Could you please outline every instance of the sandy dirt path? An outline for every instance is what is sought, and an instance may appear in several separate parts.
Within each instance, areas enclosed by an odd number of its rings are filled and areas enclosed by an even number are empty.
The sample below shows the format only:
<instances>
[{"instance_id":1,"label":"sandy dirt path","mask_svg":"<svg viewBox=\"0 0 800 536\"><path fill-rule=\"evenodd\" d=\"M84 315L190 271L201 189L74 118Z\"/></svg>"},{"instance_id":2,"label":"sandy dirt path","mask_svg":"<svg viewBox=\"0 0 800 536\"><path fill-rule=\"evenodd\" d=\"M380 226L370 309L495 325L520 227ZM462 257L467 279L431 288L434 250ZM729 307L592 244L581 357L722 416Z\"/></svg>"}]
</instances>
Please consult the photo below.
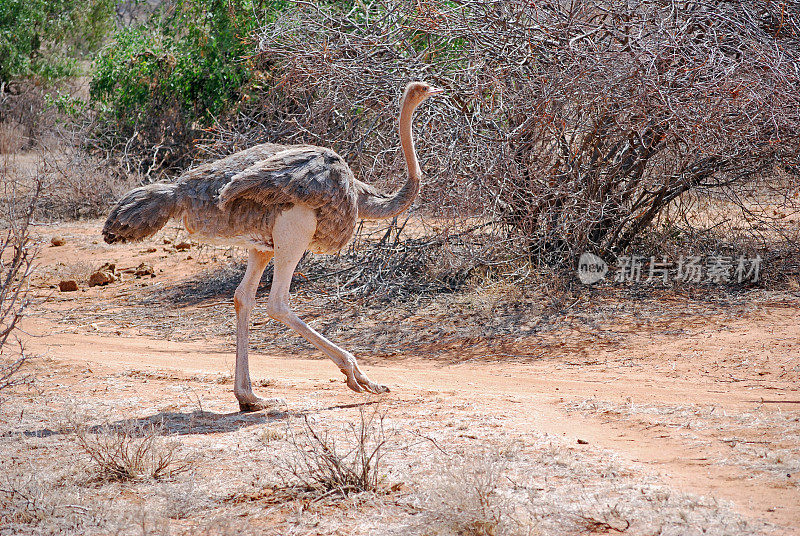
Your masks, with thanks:
<instances>
[{"instance_id":1,"label":"sandy dirt path","mask_svg":"<svg viewBox=\"0 0 800 536\"><path fill-rule=\"evenodd\" d=\"M744 517L776 524L788 535L800 530L800 427L800 314L796 297L754 293L740 315L692 312L695 298L676 299L667 293L656 305L665 311L652 325L648 316L604 314L602 322L523 336L514 340L514 353L525 357L503 356L475 345L443 349L412 342L416 329L428 329L438 321L418 314L409 326L408 341L396 340L395 345L414 348L413 354L379 359L359 352L363 368L376 381L390 385L390 408L407 422L466 428L458 437L470 439L470 419L501 422L500 434L549 434L587 451L611 451L641 472L657 473L671 488L732 502ZM110 387L99 378L111 373L122 397L141 396L157 400L159 386L170 385L170 376L230 375L233 367L232 339L201 333L202 342L165 340L172 335L113 327L107 316L95 327L94 312L126 308L125 297L145 290L169 287L192 277L202 281L204 270L234 256L230 251L204 250L175 251L181 232L171 226L150 242L109 248L99 238L99 220L40 230L45 244L57 234L67 239L64 246L42 248L36 292L45 299L25 322L28 350L60 366L97 372L83 375L75 397ZM346 407L364 399L346 389L334 364L310 350L308 357L272 350L252 352L251 369L255 381L275 379L264 395L285 397L290 407L319 394L326 404ZM113 261L119 269L147 262L156 267L156 279L127 279L106 287L83 288L70 296L52 289L60 276L86 277L89 269ZM237 408L228 383L204 394L219 411L234 412ZM157 321L162 314L184 314L190 318L192 306L159 303L144 311ZM212 302L214 323L229 322L233 313L229 304ZM132 381L131 373L167 373L165 381ZM314 296L294 294L302 309ZM58 318L67 312L80 321ZM192 331L193 325L184 323L180 329ZM227 293L215 301L230 300Z\"/></svg>"},{"instance_id":2,"label":"sandy dirt path","mask_svg":"<svg viewBox=\"0 0 800 536\"><path fill-rule=\"evenodd\" d=\"M797 382L800 359L800 312L793 308L773 307L724 327L708 325L673 335L631 334L622 350L596 349L596 365L572 366L568 353L524 365L503 361L483 362L479 353L465 363L448 364L447 356L437 355L369 362L364 368L371 377L391 387L393 400L447 399L456 404L467 402L486 414L510 416L516 431L541 432L585 443L585 449L610 449L626 460L659 474L671 487L734 502L737 511L747 517L775 523L790 532L800 525L800 489L795 482L799 475L756 474L746 466L724 463L731 447L730 431L701 426L687 437L687 426L647 417L667 407L667 415L679 414L686 406L710 408L719 414L799 419L800 387ZM136 336L116 337L87 333L58 333L60 325L41 319L28 319L26 326L29 350L58 362L97 365L113 371L167 371L185 375L230 373L234 361L230 352L218 350L224 341L174 342ZM273 378L290 389L284 395L291 405L291 393L332 388L331 381L340 382L339 373L329 360L257 354L250 361L254 378ZM799 437L785 437L776 427L767 438L763 429L755 430L753 444L775 441L796 449ZM341 384L334 395L344 403L355 397ZM741 362L741 354L751 355L746 367L726 365ZM739 429L736 439L748 442ZM236 410L232 394L229 410Z\"/></svg>"}]
</instances>

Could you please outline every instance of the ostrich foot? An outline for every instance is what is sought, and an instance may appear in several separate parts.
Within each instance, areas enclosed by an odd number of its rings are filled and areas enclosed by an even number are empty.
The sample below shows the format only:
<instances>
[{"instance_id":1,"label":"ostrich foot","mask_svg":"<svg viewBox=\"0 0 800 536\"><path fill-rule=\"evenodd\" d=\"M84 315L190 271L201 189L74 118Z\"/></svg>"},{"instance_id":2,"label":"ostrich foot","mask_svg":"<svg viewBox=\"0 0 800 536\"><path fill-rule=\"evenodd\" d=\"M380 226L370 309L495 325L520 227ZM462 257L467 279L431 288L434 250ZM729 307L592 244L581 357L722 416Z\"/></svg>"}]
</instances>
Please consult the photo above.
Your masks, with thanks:
<instances>
[{"instance_id":1,"label":"ostrich foot","mask_svg":"<svg viewBox=\"0 0 800 536\"><path fill-rule=\"evenodd\" d=\"M251 394L251 395L238 398L240 410L240 412L254 412L275 409L279 407L286 406L285 400L280 398L262 398Z\"/></svg>"},{"instance_id":2,"label":"ostrich foot","mask_svg":"<svg viewBox=\"0 0 800 536\"><path fill-rule=\"evenodd\" d=\"M380 394L387 393L390 391L387 386L375 383L369 380L364 374L357 370L355 371L349 371L342 369L342 373L347 377L346 382L347 386L352 390L356 392L364 392L364 391L375 394Z\"/></svg>"}]
</instances>

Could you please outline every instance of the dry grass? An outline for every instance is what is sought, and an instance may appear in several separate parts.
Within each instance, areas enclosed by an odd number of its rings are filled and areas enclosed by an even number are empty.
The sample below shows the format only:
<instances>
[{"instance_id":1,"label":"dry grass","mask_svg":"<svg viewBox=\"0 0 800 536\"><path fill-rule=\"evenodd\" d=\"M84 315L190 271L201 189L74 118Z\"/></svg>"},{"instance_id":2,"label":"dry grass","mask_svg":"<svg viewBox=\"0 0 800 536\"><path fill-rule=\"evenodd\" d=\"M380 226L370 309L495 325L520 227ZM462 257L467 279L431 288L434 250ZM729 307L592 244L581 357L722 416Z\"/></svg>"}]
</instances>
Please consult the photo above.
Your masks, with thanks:
<instances>
[{"instance_id":1,"label":"dry grass","mask_svg":"<svg viewBox=\"0 0 800 536\"><path fill-rule=\"evenodd\" d=\"M54 265L44 268L37 273L37 278L47 281L74 280L79 283L86 284L91 274L96 267L89 262L84 260L80 260L75 262L59 262Z\"/></svg>"},{"instance_id":2,"label":"dry grass","mask_svg":"<svg viewBox=\"0 0 800 536\"><path fill-rule=\"evenodd\" d=\"M163 439L161 427L151 424L125 424L114 427L107 425L89 428L82 426L75 426L75 438L84 453L88 456L97 478L106 481L135 481L168 479L192 469L194 463L193 459L180 454L178 442Z\"/></svg>"},{"instance_id":3,"label":"dry grass","mask_svg":"<svg viewBox=\"0 0 800 536\"><path fill-rule=\"evenodd\" d=\"M455 396L391 402L391 435L384 410L337 406L336 396L317 389L295 390L292 404L310 418L284 428L279 417L205 412L201 419L216 419L214 427L197 426L181 431L181 452L192 451L198 458L192 469L169 478L116 479L120 470L103 471L73 434L74 425L60 420L60 412L97 415L116 424L85 428L92 450L106 441L117 444L121 437L115 429L130 421L119 414L134 411L141 426L129 426L128 442L135 447L157 414L170 422L164 426L174 430L195 405L167 375L108 375L76 367L54 369L52 377L42 376L43 394L32 403L20 397L2 411L0 442L0 524L11 528L5 534L248 534L320 534L453 536L552 535L623 532L631 535L766 534L765 526L745 522L724 505L705 498L677 493L653 477L599 449L577 448L557 438L515 431L492 406L478 407ZM196 387L204 392L204 407L229 407L229 386L196 380ZM365 475L366 492L357 492L342 475ZM452 422L468 425L470 439L463 438L465 426L445 426L441 416L453 411ZM79 391L84 395L80 411L68 407ZM123 386L140 398L119 396Z\"/></svg>"},{"instance_id":4,"label":"dry grass","mask_svg":"<svg viewBox=\"0 0 800 536\"><path fill-rule=\"evenodd\" d=\"M300 488L319 497L346 496L354 493L375 492L379 490L384 452L392 445L384 423L385 415L380 412L378 406L370 410L361 406L359 410L359 422L346 426L340 438L335 437L328 429L324 429L313 423L305 414L302 418L302 424L299 430L289 422L287 438L293 448L292 456L283 463L283 472L289 484L299 483Z\"/></svg>"},{"instance_id":5,"label":"dry grass","mask_svg":"<svg viewBox=\"0 0 800 536\"><path fill-rule=\"evenodd\" d=\"M676 492L659 484L653 477L633 473L608 452L583 453L550 438L540 438L532 445L507 445L492 451L485 449L470 450L443 462L444 469L429 479L418 504L423 512L404 534L447 536L469 536L599 534L670 535L705 534L762 534L770 532L767 526L745 522L730 512L728 506L706 498Z\"/></svg>"},{"instance_id":6,"label":"dry grass","mask_svg":"<svg viewBox=\"0 0 800 536\"><path fill-rule=\"evenodd\" d=\"M5 121L0 124L0 154L12 154L21 151L27 142L25 134L25 130L23 126L13 121Z\"/></svg>"},{"instance_id":7,"label":"dry grass","mask_svg":"<svg viewBox=\"0 0 800 536\"><path fill-rule=\"evenodd\" d=\"M35 472L26 474L5 474L4 479L0 484L0 526L6 526L0 529L0 534L11 534L30 533L32 528L42 528L41 533L56 532L60 529L74 529L82 526L93 514L91 506L84 504L77 489L66 489L41 478ZM4 532L5 529L17 530L27 528L26 532Z\"/></svg>"},{"instance_id":8,"label":"dry grass","mask_svg":"<svg viewBox=\"0 0 800 536\"><path fill-rule=\"evenodd\" d=\"M433 524L438 525L436 535L440 531L465 536L495 536L523 534L522 526L514 517L514 504L502 490L502 480L508 468L502 457L486 452L476 452L468 456L449 460L444 463L441 472L434 477L436 483L429 498Z\"/></svg>"}]
</instances>

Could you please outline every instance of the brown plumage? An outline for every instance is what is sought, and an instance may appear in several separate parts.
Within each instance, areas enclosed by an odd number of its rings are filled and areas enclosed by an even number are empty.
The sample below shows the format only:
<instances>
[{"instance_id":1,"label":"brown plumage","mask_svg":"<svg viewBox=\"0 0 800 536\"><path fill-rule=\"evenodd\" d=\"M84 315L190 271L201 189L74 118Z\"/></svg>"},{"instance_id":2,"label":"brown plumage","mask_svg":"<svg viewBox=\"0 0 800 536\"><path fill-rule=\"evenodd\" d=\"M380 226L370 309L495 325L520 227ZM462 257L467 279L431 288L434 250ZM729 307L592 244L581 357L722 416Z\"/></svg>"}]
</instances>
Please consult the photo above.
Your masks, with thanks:
<instances>
[{"instance_id":1,"label":"brown plumage","mask_svg":"<svg viewBox=\"0 0 800 536\"><path fill-rule=\"evenodd\" d=\"M253 394L249 376L248 353L249 316L255 301L255 292L264 269L274 254L273 282L267 304L268 315L293 329L330 357L347 377L347 385L355 391L388 392L386 387L370 381L360 369L354 357L315 331L290 311L288 299L292 273L305 251L333 253L344 247L353 235L357 220L390 218L407 209L418 194L421 174L414 150L411 125L414 109L425 99L442 91L420 82L414 82L405 87L399 120L400 140L408 171L407 182L394 195L387 195L357 180L344 160L331 149L307 145L291 146L262 144L185 172L176 183L146 185L128 192L111 211L103 229L104 240L109 243L142 239L154 234L171 218L181 217L188 232L209 241L246 247L250 250L247 271L234 296L237 318L237 352L234 391L242 409L251 411L267 404Z\"/></svg>"},{"instance_id":2,"label":"brown plumage","mask_svg":"<svg viewBox=\"0 0 800 536\"><path fill-rule=\"evenodd\" d=\"M187 171L176 183L160 183L139 187L127 193L111 211L103 229L104 240L109 243L139 240L152 236L171 218L182 217L188 232L213 242L221 242L267 250L272 249L271 231L277 214L299 203L317 210L317 231L310 249L316 252L333 253L345 246L352 236L358 219L382 219L394 217L409 207L419 190L419 170L410 133L410 123L414 108L419 104L418 88L410 83L404 94L400 120L401 140L408 167L408 181L397 193L388 195L356 179L346 162L331 149L307 145L289 146L274 144L261 144Z\"/></svg>"}]
</instances>

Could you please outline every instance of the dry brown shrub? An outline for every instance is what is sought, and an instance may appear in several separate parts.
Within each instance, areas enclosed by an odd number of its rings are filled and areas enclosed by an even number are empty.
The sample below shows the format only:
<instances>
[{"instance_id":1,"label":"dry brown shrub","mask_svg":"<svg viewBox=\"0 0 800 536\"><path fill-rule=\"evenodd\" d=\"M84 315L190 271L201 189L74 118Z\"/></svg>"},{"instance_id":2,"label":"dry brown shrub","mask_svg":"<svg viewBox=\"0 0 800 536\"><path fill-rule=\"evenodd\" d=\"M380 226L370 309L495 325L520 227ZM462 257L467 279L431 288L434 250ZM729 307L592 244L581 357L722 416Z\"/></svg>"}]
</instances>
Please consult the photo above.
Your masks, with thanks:
<instances>
[{"instance_id":1,"label":"dry brown shrub","mask_svg":"<svg viewBox=\"0 0 800 536\"><path fill-rule=\"evenodd\" d=\"M164 439L161 428L153 424L141 425L126 423L119 426L102 425L90 428L82 425L75 426L74 430L77 443L89 458L98 479L108 481L133 481L166 479L193 469L194 459L179 453L179 442Z\"/></svg>"},{"instance_id":2,"label":"dry brown shrub","mask_svg":"<svg viewBox=\"0 0 800 536\"><path fill-rule=\"evenodd\" d=\"M7 154L30 149L51 129L55 120L55 115L49 111L45 101L46 90L41 86L22 80L10 84L4 83L0 85L0 142L0 153Z\"/></svg>"},{"instance_id":3,"label":"dry brown shrub","mask_svg":"<svg viewBox=\"0 0 800 536\"><path fill-rule=\"evenodd\" d=\"M23 189L29 189L36 179L42 182L42 190L34 215L36 219L46 221L97 217L103 215L122 193L139 183L143 179L136 172L119 163L113 155L96 150L96 134L98 127L92 111L85 106L82 94L85 89L79 79L63 81L53 85L35 85L22 81L0 88L0 154L8 155L1 168L3 175ZM52 102L62 97L76 106L69 114Z\"/></svg>"},{"instance_id":4,"label":"dry brown shrub","mask_svg":"<svg viewBox=\"0 0 800 536\"><path fill-rule=\"evenodd\" d=\"M28 281L32 273L36 254L36 248L30 232L30 225L39 197L42 185L39 179L35 179L31 189L19 188L17 182L6 180L2 181L3 210L0 233L0 391L27 382L31 379L19 375L20 370L28 359L21 341L15 338L15 332L30 303Z\"/></svg>"},{"instance_id":5,"label":"dry brown shrub","mask_svg":"<svg viewBox=\"0 0 800 536\"><path fill-rule=\"evenodd\" d=\"M77 143L72 143L70 139L64 139L58 150L42 152L42 168L47 186L37 209L37 218L47 221L103 217L120 196L139 182L139 176L134 173L129 173L104 157L91 155Z\"/></svg>"},{"instance_id":6,"label":"dry brown shrub","mask_svg":"<svg viewBox=\"0 0 800 536\"><path fill-rule=\"evenodd\" d=\"M378 491L381 480L382 460L391 438L385 427L385 415L376 408L369 411L362 406L359 411L359 421L343 430L344 436L337 439L329 430L320 428L304 415L300 429L288 424L287 437L293 448L291 458L284 460L280 469L291 487L299 485L299 491L312 494L319 498L334 496L346 496L354 493Z\"/></svg>"},{"instance_id":7,"label":"dry brown shrub","mask_svg":"<svg viewBox=\"0 0 800 536\"><path fill-rule=\"evenodd\" d=\"M784 2L708 2L649 0L632 4L597 0L578 1L470 0L422 3L399 0L381 0L346 10L337 4L298 2L256 34L262 91L244 114L220 124L201 145L213 157L263 141L328 145L344 156L362 180L387 186L405 173L396 135L396 102L405 81L422 78L446 88L448 97L427 103L416 116L417 146L428 178L417 206L459 232L479 221L492 223L481 231L505 253L496 262L532 261L557 266L569 265L586 249L611 258L638 243L656 223L674 229L663 234L683 241L711 233L716 248L725 241L724 231L714 236L714 225L696 228L677 213L664 212L687 194L724 196L744 214L751 199L764 193L764 188L748 188L755 180L775 182L781 173L797 177L800 82L797 7ZM778 204L796 212L798 201L784 196Z\"/></svg>"},{"instance_id":8,"label":"dry brown shrub","mask_svg":"<svg viewBox=\"0 0 800 536\"><path fill-rule=\"evenodd\" d=\"M16 153L23 149L26 143L26 135L25 130L20 124L13 121L5 121L0 124L0 154L7 154Z\"/></svg>"}]
</instances>

